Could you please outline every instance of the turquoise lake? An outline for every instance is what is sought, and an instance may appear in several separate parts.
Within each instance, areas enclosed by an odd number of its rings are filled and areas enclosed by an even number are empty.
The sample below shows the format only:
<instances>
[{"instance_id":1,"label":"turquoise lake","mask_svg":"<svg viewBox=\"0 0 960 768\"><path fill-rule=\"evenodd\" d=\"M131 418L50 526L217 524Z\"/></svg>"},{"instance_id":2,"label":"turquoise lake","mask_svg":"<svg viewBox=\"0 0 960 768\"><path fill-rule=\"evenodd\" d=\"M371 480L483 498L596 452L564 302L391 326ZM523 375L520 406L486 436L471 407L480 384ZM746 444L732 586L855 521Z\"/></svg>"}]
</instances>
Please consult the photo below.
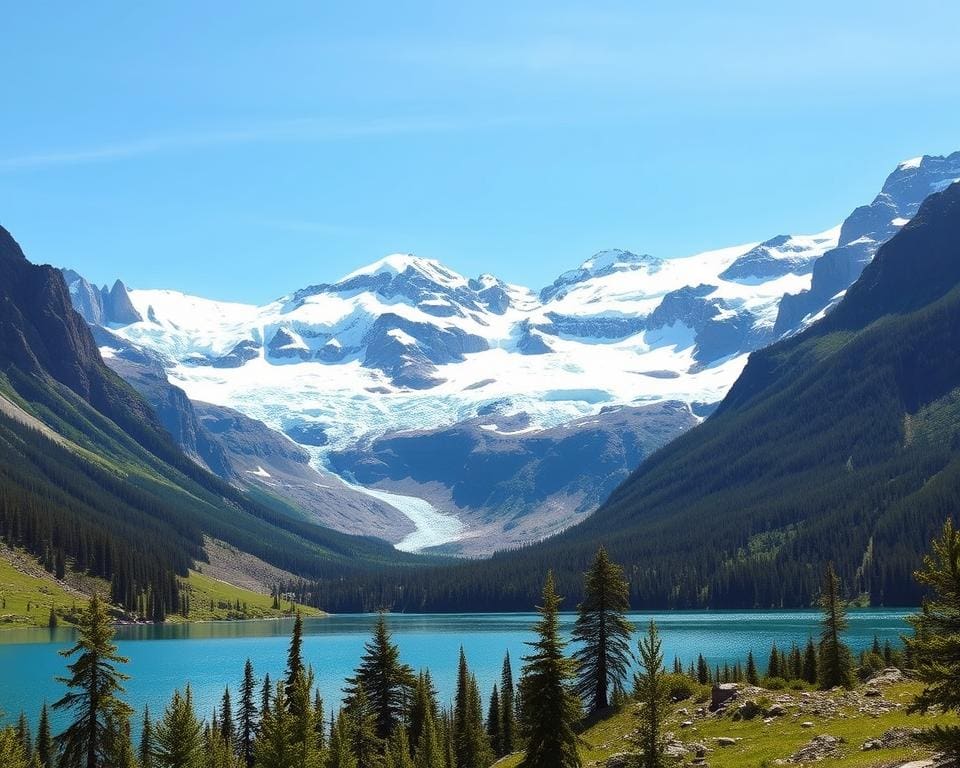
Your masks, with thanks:
<instances>
[{"instance_id":1,"label":"turquoise lake","mask_svg":"<svg viewBox=\"0 0 960 768\"><path fill-rule=\"evenodd\" d=\"M227 685L235 696L246 658L252 659L258 682L266 672L275 681L283 672L292 620L118 627L117 640L121 653L129 658L126 699L139 711L147 703L154 714L160 713L174 690L190 681L200 714L209 715ZM485 697L499 677L504 652L510 651L515 675L519 673L535 614L492 614L424 615L392 614L387 618L404 661L416 669L429 667L443 703L452 700L459 649L462 644ZM702 652L711 666L744 659L751 648L760 666L764 666L772 642L789 649L791 642L803 643L818 632L818 611L750 611L746 612L695 612L635 613L630 616L639 629L654 617L661 631L668 667L676 654L686 663ZM64 673L65 660L56 652L69 646L74 636L73 629L0 631L0 707L11 720L23 709L33 722L43 701L54 702L65 690L54 678ZM342 681L353 671L377 616L373 615L339 615L305 620L304 657L313 668L328 711L339 704ZM875 609L852 611L846 640L856 652L870 645L874 637L896 641L909 629L904 618L910 611ZM568 636L576 616L562 615L563 630Z\"/></svg>"}]
</instances>

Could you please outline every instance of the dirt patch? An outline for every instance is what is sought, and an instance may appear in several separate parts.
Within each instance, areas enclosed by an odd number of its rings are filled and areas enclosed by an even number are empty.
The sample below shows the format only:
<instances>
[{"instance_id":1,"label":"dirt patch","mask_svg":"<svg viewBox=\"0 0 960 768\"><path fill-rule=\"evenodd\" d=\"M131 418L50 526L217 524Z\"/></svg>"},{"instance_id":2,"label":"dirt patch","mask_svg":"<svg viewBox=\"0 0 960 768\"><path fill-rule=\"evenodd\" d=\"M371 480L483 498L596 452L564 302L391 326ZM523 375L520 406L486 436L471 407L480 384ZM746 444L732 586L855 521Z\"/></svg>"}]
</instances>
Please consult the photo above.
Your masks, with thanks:
<instances>
[{"instance_id":1,"label":"dirt patch","mask_svg":"<svg viewBox=\"0 0 960 768\"><path fill-rule=\"evenodd\" d=\"M204 547L210 563L196 563L195 570L212 578L246 589L263 594L270 594L272 587L282 582L296 581L295 575L274 566L252 555L244 553L221 541L204 537Z\"/></svg>"}]
</instances>

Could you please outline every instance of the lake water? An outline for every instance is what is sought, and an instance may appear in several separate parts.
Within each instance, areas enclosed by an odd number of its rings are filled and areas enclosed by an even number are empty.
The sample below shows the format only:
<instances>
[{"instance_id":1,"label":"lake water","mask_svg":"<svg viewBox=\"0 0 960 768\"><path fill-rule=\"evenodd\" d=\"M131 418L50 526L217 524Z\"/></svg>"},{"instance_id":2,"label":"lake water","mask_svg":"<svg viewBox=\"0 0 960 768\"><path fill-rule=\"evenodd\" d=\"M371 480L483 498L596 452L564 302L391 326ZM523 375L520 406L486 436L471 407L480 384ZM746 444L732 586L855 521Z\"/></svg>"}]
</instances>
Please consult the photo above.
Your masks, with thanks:
<instances>
[{"instance_id":1,"label":"lake water","mask_svg":"<svg viewBox=\"0 0 960 768\"><path fill-rule=\"evenodd\" d=\"M245 660L251 658L258 680L267 672L275 682L283 672L292 620L119 627L117 635L120 652L129 658L126 699L140 711L145 703L158 715L175 689L190 681L198 708L204 714L211 712L228 684L235 699ZM459 648L463 645L471 668L477 676L485 699L499 676L504 653L510 651L515 675L519 672L536 616L531 614L391 615L387 618L404 661L416 669L429 668L444 704L453 697ZM791 642L803 643L818 632L819 613L812 611L751 611L747 612L694 612L638 613L631 616L639 629L654 617L660 629L668 667L676 654L687 664L701 652L712 666L743 661L751 648L760 666L765 665L771 642L787 649ZM65 660L56 653L73 641L73 629L0 631L0 710L6 711L8 723L23 709L33 721L43 701L54 702L64 691L54 677L64 673ZM353 671L377 616L373 615L340 615L305 620L304 657L313 668L328 711L339 703L342 681ZM904 610L863 610L851 612L847 641L856 652L870 645L874 636L896 642L907 629ZM575 616L566 613L562 618L563 631L569 636Z\"/></svg>"}]
</instances>

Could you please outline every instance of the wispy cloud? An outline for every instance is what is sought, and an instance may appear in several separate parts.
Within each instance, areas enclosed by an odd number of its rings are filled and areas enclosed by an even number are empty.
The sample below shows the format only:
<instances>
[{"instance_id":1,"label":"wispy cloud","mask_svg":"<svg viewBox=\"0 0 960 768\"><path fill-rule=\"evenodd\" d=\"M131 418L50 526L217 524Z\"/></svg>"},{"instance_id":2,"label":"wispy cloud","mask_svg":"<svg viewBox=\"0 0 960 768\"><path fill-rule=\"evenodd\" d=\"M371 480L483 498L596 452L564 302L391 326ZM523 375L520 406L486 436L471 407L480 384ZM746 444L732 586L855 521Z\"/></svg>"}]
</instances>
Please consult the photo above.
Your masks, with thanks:
<instances>
[{"instance_id":1,"label":"wispy cloud","mask_svg":"<svg viewBox=\"0 0 960 768\"><path fill-rule=\"evenodd\" d=\"M523 122L521 117L504 117L462 118L424 117L399 118L395 117L353 121L319 118L306 118L272 122L239 129L215 130L144 137L84 148L32 153L0 158L0 171L9 171L106 162L162 153L231 145L282 142L321 142L380 136L441 133L502 127Z\"/></svg>"}]
</instances>

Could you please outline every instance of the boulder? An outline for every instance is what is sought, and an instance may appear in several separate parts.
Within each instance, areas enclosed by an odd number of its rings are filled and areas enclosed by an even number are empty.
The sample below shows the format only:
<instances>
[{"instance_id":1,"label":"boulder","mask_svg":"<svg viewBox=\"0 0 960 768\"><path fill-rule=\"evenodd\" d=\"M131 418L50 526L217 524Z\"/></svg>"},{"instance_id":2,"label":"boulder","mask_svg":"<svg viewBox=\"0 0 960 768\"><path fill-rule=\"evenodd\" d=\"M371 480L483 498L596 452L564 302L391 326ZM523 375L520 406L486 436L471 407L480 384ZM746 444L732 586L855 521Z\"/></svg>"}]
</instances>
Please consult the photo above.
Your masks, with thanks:
<instances>
[{"instance_id":1,"label":"boulder","mask_svg":"<svg viewBox=\"0 0 960 768\"><path fill-rule=\"evenodd\" d=\"M735 683L723 683L714 685L711 692L711 703L710 707L711 711L715 711L734 698L738 695L740 688L739 684Z\"/></svg>"}]
</instances>

